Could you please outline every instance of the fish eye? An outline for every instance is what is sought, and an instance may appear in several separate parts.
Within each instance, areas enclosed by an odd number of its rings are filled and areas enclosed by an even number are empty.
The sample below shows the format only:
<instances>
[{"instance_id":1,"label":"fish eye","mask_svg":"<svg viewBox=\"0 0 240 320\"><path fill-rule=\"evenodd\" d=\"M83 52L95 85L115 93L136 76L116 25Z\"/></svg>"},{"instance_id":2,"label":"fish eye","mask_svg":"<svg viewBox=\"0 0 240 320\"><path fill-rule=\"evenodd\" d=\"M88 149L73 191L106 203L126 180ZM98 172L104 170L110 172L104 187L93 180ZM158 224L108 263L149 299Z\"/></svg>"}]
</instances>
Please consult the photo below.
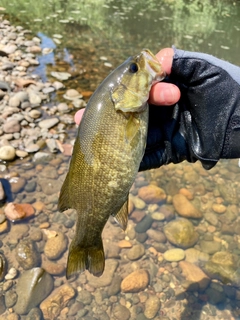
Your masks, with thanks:
<instances>
[{"instance_id":1,"label":"fish eye","mask_svg":"<svg viewBox=\"0 0 240 320\"><path fill-rule=\"evenodd\" d=\"M129 67L129 71L132 73L136 73L138 70L138 65L135 63L131 63Z\"/></svg>"}]
</instances>

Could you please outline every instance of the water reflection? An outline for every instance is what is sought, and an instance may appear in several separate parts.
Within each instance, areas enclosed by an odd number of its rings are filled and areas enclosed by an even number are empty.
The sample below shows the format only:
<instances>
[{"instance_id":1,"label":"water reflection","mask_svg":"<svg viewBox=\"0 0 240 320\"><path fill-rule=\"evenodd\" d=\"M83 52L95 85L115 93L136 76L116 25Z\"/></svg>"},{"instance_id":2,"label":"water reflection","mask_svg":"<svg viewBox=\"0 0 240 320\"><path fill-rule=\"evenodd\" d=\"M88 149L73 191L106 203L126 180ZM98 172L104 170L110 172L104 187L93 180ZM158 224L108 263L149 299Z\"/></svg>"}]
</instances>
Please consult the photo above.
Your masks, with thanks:
<instances>
[{"instance_id":1,"label":"water reflection","mask_svg":"<svg viewBox=\"0 0 240 320\"><path fill-rule=\"evenodd\" d=\"M1 251L8 261L8 270L12 267L19 271L15 279L1 282L1 300L7 309L6 315L14 314L14 291L21 292L22 286L16 287L20 275L24 273L25 267L18 258L22 241L28 240L26 249L31 251L31 240L35 243L41 256L41 262L37 261L33 266L42 267L53 277L55 292L40 306L45 319L67 318L72 319L211 319L239 319L239 249L240 234L239 213L239 185L240 171L237 160L221 162L207 173L199 164L187 164L171 165L155 170L139 174L131 191L132 207L126 234L112 221L107 224L103 234L106 257L106 271L102 278L94 278L85 272L68 283L64 277L67 255L67 244L73 236L73 226L76 219L75 212L58 213L57 209L58 193L67 170L69 157L59 153L37 163L28 158L9 164L7 169L1 173L1 181L8 195L8 201L31 204L35 210L33 216L16 223L8 222L7 231L1 235ZM145 47L155 50L174 44L182 48L207 52L239 64L239 2L225 1L127 1L99 1L97 6L94 1L83 2L57 1L53 2L9 1L2 0L1 6L5 6L11 21L21 24L29 22L28 26L42 39L42 47L55 49L51 54L39 56L40 68L35 70L45 80L50 79L50 71L71 72L71 78L65 83L67 87L91 93L110 70L103 62L109 62L114 68L127 57ZM150 185L160 188L167 198L155 202L147 200L142 190ZM194 235L183 242L179 221ZM67 143L76 136L76 128L68 126ZM178 223L169 232L171 238L165 229L173 221ZM63 35L58 44L52 40L56 34ZM38 308L23 311L41 314ZM56 101L62 100L63 91L55 97ZM140 278L142 287L134 287ZM184 204L184 211L180 207L180 202ZM186 212L186 207L190 208L187 217ZM182 250L171 251L177 247ZM39 269L34 275L38 276Z\"/></svg>"}]
</instances>

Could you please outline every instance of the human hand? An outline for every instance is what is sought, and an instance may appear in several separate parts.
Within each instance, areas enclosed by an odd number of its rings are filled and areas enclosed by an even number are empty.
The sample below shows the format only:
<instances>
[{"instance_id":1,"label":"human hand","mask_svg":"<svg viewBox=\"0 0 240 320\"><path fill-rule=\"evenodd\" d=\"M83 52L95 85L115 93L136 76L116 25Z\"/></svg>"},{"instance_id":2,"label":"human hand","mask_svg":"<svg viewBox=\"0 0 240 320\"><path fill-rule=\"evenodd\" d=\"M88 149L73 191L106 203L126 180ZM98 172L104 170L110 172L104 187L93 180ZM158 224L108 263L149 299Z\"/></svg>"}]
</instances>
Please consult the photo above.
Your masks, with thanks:
<instances>
[{"instance_id":1,"label":"human hand","mask_svg":"<svg viewBox=\"0 0 240 320\"><path fill-rule=\"evenodd\" d=\"M220 158L235 158L240 157L240 68L227 62L206 54L201 53L184 51L174 48L172 58L170 53L165 60L169 59L169 63L167 73L169 78L164 80L176 85L181 93L179 101L171 107L157 107L150 105L149 112L149 127L147 141L147 145L143 159L140 166L140 171L157 167L171 162L176 163L186 160L190 162L194 162L200 160L204 168L209 169L213 167ZM159 104L160 88L156 85L152 90L150 102L155 104ZM161 58L162 52L170 49L164 49L156 55L161 63Z\"/></svg>"}]
</instances>

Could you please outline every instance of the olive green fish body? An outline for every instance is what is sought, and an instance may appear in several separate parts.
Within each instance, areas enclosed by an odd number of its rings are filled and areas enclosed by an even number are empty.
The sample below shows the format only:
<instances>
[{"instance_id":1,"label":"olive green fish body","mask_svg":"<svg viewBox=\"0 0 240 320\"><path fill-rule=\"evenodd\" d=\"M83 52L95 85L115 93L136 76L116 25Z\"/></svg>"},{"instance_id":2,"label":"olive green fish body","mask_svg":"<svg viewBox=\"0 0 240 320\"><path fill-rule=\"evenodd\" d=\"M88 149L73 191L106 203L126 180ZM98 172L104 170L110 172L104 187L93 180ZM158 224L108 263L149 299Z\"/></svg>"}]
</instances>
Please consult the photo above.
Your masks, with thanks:
<instances>
[{"instance_id":1,"label":"olive green fish body","mask_svg":"<svg viewBox=\"0 0 240 320\"><path fill-rule=\"evenodd\" d=\"M148 114L147 99L153 78L147 70L143 75L139 75L140 83L136 79L131 84L132 74L128 66L135 62L136 58L130 58L110 74L97 89L89 101L80 124L77 138L74 147L68 174L62 187L59 202L59 210L63 211L69 208L77 209L76 233L70 247L67 270L67 277L77 272L87 269L96 276L101 275L104 269L104 256L101 233L110 215L114 216L124 230L127 224L127 204L129 191L135 179L145 149L148 121Z\"/></svg>"}]
</instances>

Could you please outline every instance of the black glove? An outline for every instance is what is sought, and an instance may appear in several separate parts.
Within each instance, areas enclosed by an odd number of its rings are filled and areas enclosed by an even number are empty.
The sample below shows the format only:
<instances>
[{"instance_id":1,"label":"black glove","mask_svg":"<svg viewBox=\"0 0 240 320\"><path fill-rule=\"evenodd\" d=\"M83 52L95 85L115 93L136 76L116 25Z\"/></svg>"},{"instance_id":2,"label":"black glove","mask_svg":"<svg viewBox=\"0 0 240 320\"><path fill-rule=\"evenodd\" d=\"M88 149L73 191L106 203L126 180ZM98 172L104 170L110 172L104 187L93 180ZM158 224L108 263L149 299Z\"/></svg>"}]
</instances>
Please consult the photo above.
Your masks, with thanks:
<instances>
[{"instance_id":1,"label":"black glove","mask_svg":"<svg viewBox=\"0 0 240 320\"><path fill-rule=\"evenodd\" d=\"M174 54L171 74L166 81L176 84L179 88L181 92L181 97L178 103L173 106L162 107L150 105L149 125L146 150L142 161L140 165L140 171L159 167L164 164L172 163L178 163L184 160L191 162L200 161L205 169L210 169L217 163L220 158L236 158L240 157L240 68L236 66L207 54L183 51L174 48Z\"/></svg>"}]
</instances>

